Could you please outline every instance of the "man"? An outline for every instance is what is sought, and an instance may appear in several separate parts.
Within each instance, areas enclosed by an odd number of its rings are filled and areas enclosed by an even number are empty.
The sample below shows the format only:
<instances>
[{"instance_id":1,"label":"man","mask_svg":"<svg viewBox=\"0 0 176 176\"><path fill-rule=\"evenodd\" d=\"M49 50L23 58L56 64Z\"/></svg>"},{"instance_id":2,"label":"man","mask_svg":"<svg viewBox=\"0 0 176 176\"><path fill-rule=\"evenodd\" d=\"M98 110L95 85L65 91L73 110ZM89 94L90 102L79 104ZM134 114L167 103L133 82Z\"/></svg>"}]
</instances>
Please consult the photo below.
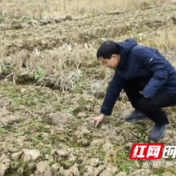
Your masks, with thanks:
<instances>
[{"instance_id":1,"label":"man","mask_svg":"<svg viewBox=\"0 0 176 176\"><path fill-rule=\"evenodd\" d=\"M176 104L176 71L174 68L156 49L144 46L138 45L134 39L129 39L124 42L116 43L112 41L107 41L102 44L99 48L97 52L97 58L104 63L108 67L115 70L114 76L110 83L100 112L101 114L93 119L93 125L97 127L99 123L103 121L106 115L111 115L113 107L122 89L125 91L131 103L135 110L128 116L124 119L128 122L132 122L140 120L149 119L153 120L155 124L150 133L149 139L154 140L158 140L162 138L169 123L166 113L161 108L166 107Z\"/></svg>"}]
</instances>

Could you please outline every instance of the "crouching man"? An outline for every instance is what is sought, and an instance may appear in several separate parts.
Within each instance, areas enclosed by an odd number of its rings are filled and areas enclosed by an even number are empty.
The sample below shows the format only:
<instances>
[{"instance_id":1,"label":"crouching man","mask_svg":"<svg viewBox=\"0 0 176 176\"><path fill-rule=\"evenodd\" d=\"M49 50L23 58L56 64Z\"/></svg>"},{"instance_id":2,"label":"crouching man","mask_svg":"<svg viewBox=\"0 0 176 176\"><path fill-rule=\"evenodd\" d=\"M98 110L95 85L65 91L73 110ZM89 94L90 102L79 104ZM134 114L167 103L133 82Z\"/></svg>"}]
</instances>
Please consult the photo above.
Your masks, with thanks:
<instances>
[{"instance_id":1,"label":"crouching man","mask_svg":"<svg viewBox=\"0 0 176 176\"><path fill-rule=\"evenodd\" d=\"M152 48L145 46L137 45L136 41L132 39L125 40L127 41L117 43L112 41L107 41L103 43L99 48L97 52L97 59L101 61L108 67L115 70L114 76L109 85L103 104L101 108L100 115L93 118L93 125L97 127L100 122L102 122L105 116L111 115L114 105L122 89L124 90L134 108L134 110L130 115L125 118L125 121L130 122L147 119L153 120L155 124L151 130L149 138L152 140L157 140L161 139L164 135L167 127L169 125L169 121L166 114L161 108L166 107L176 104L176 71L172 65L159 53L157 49Z\"/></svg>"}]
</instances>

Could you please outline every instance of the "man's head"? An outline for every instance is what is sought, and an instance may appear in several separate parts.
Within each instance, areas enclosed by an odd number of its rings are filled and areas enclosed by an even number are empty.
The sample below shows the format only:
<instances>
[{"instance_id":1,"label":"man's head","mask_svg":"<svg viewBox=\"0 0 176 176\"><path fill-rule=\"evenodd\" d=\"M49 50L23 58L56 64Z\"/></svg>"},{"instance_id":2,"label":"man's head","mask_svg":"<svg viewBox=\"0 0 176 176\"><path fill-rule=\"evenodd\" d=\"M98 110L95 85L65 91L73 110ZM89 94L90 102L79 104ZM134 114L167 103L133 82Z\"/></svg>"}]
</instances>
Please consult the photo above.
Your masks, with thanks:
<instances>
[{"instance_id":1,"label":"man's head","mask_svg":"<svg viewBox=\"0 0 176 176\"><path fill-rule=\"evenodd\" d=\"M114 69L116 69L120 61L120 47L117 45L118 44L112 41L107 41L103 43L102 43L97 52L97 59L103 62L108 67Z\"/></svg>"}]
</instances>

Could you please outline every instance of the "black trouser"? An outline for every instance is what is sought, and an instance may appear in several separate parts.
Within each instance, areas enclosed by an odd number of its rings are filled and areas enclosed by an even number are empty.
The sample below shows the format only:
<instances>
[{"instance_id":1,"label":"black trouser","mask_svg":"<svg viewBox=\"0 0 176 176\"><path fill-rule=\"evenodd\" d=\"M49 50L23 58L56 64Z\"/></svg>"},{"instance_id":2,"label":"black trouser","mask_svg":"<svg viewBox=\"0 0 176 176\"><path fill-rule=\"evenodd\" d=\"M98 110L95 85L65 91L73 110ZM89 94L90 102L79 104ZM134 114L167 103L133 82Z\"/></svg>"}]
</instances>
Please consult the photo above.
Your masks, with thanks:
<instances>
[{"instance_id":1,"label":"black trouser","mask_svg":"<svg viewBox=\"0 0 176 176\"><path fill-rule=\"evenodd\" d=\"M162 109L164 107L173 106L171 105L176 105L176 94L172 94L165 92L157 92L153 98L151 99L144 98L140 93L140 91L142 91L145 86L144 85L140 85L139 82L134 82L136 83L129 83L125 85L124 90L126 93L132 105L135 109L144 113L148 117L152 120L157 123L168 124L169 122L169 121L166 114Z\"/></svg>"}]
</instances>

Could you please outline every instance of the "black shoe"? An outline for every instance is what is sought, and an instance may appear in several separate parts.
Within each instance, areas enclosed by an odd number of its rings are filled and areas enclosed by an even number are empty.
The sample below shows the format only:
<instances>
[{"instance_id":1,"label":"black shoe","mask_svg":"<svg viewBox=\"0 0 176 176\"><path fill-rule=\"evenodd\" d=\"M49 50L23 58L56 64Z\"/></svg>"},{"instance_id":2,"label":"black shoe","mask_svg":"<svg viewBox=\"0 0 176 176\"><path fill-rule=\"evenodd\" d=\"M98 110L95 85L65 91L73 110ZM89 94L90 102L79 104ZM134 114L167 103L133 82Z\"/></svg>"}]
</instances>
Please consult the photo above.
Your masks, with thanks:
<instances>
[{"instance_id":1,"label":"black shoe","mask_svg":"<svg viewBox=\"0 0 176 176\"><path fill-rule=\"evenodd\" d=\"M166 130L169 125L170 124L165 124L155 123L155 124L150 133L149 139L150 138L152 140L157 140L161 139L164 135Z\"/></svg>"},{"instance_id":2,"label":"black shoe","mask_svg":"<svg viewBox=\"0 0 176 176\"><path fill-rule=\"evenodd\" d=\"M131 113L131 114L126 117L125 120L127 122L133 122L141 120L149 120L149 118L143 113L139 111L135 110Z\"/></svg>"}]
</instances>

